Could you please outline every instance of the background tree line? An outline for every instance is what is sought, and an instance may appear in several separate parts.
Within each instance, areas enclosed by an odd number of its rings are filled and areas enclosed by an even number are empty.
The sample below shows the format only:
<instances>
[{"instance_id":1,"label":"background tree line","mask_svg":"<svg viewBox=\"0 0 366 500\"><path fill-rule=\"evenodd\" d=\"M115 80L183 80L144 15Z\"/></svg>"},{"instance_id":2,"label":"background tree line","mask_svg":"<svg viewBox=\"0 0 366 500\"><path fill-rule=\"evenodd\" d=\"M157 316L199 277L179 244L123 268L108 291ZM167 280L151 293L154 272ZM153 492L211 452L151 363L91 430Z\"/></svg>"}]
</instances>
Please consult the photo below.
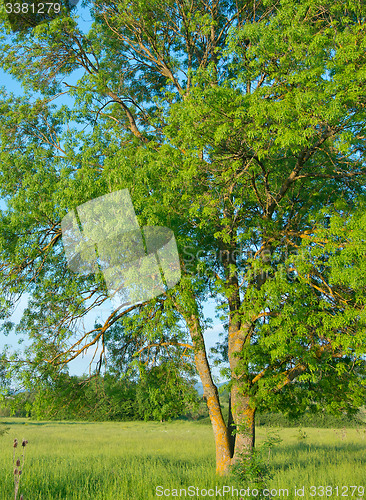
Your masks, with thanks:
<instances>
[{"instance_id":1,"label":"background tree line","mask_svg":"<svg viewBox=\"0 0 366 500\"><path fill-rule=\"evenodd\" d=\"M149 371L142 367L140 380L125 377L121 378L111 373L97 376L87 382L84 376L71 376L66 373L57 374L52 381L43 381L26 390L16 391L8 391L6 396L0 399L0 416L29 417L33 420L129 421L145 420L166 421L182 418L199 422L203 424L210 424L209 414L203 396L203 390L193 379L189 380L176 373L176 367L159 366ZM299 427L337 428L362 426L366 424L366 406L352 415L342 414L335 415L326 411L308 411L287 417L281 413L259 412L257 418L257 426L286 427ZM229 391L226 383L220 386L220 398L224 418L228 420L229 404ZM161 387L164 382L168 386L162 392ZM174 372L167 377L169 370Z\"/></svg>"},{"instance_id":2,"label":"background tree line","mask_svg":"<svg viewBox=\"0 0 366 500\"><path fill-rule=\"evenodd\" d=\"M139 376L119 377L110 373L93 377L91 380L85 381L85 376L71 376L65 372L57 372L36 381L28 381L27 387L20 390L8 390L5 396L1 397L0 404L5 414L27 417L37 420L88 420L92 421L115 420L121 421L128 420L151 420L162 421L171 420L183 415L198 417L202 403L195 387L195 380L185 374L179 373L177 366L172 363L165 363L147 369L143 365L139 367ZM164 385L164 391L160 388Z\"/></svg>"}]
</instances>

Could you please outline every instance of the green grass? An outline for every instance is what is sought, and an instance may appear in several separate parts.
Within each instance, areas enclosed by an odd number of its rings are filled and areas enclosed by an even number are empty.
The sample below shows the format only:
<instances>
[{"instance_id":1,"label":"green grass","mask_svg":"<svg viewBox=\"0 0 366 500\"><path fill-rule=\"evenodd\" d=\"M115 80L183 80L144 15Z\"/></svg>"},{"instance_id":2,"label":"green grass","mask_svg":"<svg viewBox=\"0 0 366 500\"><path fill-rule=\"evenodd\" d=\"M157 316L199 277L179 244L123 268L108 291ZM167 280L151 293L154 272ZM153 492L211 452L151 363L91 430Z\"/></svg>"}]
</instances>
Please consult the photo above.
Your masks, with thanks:
<instances>
[{"instance_id":1,"label":"green grass","mask_svg":"<svg viewBox=\"0 0 366 500\"><path fill-rule=\"evenodd\" d=\"M210 427L191 422L154 423L132 422L81 423L63 422L33 422L22 419L8 418L2 423L11 430L0 438L0 500L13 499L12 455L14 438L28 440L24 473L21 478L21 490L25 500L75 500L88 499L147 500L157 498L155 489L159 484L166 489L181 488L192 486L208 489L225 485L247 488L249 484L240 484L234 479L220 479L214 476L215 460L213 435ZM285 498L296 498L293 493L294 487L305 486L305 493L311 485L336 486L366 485L366 429L325 429L303 428L301 433L295 428L279 429L279 435L284 441L273 450L270 461L273 477L267 484L270 488L288 488L290 494ZM267 428L260 427L257 431L257 440L259 444L266 438ZM223 498L240 498L228 494ZM304 498L315 498L306 492ZM198 496L181 498L204 498ZM347 498L352 498L349 489Z\"/></svg>"}]
</instances>

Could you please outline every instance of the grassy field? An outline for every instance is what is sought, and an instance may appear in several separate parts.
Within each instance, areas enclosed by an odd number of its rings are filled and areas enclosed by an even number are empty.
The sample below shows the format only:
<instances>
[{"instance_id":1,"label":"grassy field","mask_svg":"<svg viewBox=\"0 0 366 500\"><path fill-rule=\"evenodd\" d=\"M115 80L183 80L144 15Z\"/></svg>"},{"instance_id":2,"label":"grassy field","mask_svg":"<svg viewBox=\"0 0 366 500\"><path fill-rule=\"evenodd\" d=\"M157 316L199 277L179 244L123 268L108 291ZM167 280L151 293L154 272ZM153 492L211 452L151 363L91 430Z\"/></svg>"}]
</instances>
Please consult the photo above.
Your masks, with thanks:
<instances>
[{"instance_id":1,"label":"grassy field","mask_svg":"<svg viewBox=\"0 0 366 500\"><path fill-rule=\"evenodd\" d=\"M205 492L200 489L232 487L238 488L238 493L231 491L222 496L208 492L206 498L253 498L239 493L241 489L255 489L255 485L232 479L217 479L214 473L215 464L213 435L210 426L192 422L153 423L133 422L104 423L32 422L25 419L5 418L2 423L10 430L0 438L0 500L9 500L14 498L12 459L14 438L28 440L24 473L21 477L21 490L25 500L79 500L84 499L144 500L175 497L173 489L187 488L187 497L182 490L181 498L204 498ZM271 495L264 498L298 498L293 489L305 486L303 498L321 498L321 487L313 497L309 486L333 486L332 496L328 494L328 498L363 498L359 491L353 492L342 487L356 485L366 486L366 429L336 429L293 428L277 430L283 441L272 452L270 462L273 478L267 481L267 487L273 490ZM257 430L258 445L265 440L268 429L261 427ZM169 491L171 496L156 496L158 485ZM188 490L189 486L199 489L197 497L197 490ZM264 488L257 486L259 492Z\"/></svg>"}]
</instances>

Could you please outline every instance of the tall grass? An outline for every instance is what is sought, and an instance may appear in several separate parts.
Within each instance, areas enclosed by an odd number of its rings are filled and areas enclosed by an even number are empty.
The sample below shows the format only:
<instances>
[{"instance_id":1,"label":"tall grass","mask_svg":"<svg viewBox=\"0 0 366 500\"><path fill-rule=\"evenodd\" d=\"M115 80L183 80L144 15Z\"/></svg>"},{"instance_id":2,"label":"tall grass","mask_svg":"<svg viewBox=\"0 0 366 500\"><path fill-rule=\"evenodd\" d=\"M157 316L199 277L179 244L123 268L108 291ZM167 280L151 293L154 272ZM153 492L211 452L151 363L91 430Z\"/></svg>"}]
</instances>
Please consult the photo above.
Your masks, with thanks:
<instances>
[{"instance_id":1,"label":"tall grass","mask_svg":"<svg viewBox=\"0 0 366 500\"><path fill-rule=\"evenodd\" d=\"M14 491L12 464L12 444L15 436L26 436L31 446L28 453L27 464L22 477L22 493L25 500L79 500L83 499L104 500L143 500L156 499L156 486L162 486L166 489L195 487L208 489L228 485L247 489L248 484L239 484L237 479L220 479L215 476L215 457L213 435L210 427L192 422L153 423L131 422L113 423L31 422L24 419L7 419L6 424L11 430L0 438L0 500L11 499ZM295 428L277 430L283 441L271 454L271 470L274 477L266 484L270 488L288 488L290 494L285 498L296 498L293 492L295 487L325 486L366 485L366 429L325 429L303 428L301 433ZM258 444L266 440L266 428L257 428Z\"/></svg>"}]
</instances>

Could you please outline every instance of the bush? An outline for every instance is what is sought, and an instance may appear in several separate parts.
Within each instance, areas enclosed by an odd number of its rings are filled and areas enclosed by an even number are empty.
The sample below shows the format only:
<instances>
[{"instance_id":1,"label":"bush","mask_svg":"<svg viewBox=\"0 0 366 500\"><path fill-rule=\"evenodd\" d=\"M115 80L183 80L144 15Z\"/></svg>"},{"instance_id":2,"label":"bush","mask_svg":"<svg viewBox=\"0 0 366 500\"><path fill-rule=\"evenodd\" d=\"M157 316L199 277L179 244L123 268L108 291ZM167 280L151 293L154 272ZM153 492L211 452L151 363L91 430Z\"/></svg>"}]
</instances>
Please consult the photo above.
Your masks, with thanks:
<instances>
[{"instance_id":1,"label":"bush","mask_svg":"<svg viewBox=\"0 0 366 500\"><path fill-rule=\"evenodd\" d=\"M4 405L3 405L1 406L0 407L0 417L9 417L11 415L10 408Z\"/></svg>"},{"instance_id":2,"label":"bush","mask_svg":"<svg viewBox=\"0 0 366 500\"><path fill-rule=\"evenodd\" d=\"M9 431L10 428L7 428L1 425L0 426L0 437L2 436Z\"/></svg>"},{"instance_id":3,"label":"bush","mask_svg":"<svg viewBox=\"0 0 366 500\"><path fill-rule=\"evenodd\" d=\"M239 462L235 464L232 471L235 476L237 476L242 483L256 483L261 486L262 490L268 488L267 481L273 478L270 466L271 453L274 447L280 444L282 441L278 434L268 431L266 438L262 444L254 449L250 455L242 454ZM257 498L265 498L262 491Z\"/></svg>"}]
</instances>

